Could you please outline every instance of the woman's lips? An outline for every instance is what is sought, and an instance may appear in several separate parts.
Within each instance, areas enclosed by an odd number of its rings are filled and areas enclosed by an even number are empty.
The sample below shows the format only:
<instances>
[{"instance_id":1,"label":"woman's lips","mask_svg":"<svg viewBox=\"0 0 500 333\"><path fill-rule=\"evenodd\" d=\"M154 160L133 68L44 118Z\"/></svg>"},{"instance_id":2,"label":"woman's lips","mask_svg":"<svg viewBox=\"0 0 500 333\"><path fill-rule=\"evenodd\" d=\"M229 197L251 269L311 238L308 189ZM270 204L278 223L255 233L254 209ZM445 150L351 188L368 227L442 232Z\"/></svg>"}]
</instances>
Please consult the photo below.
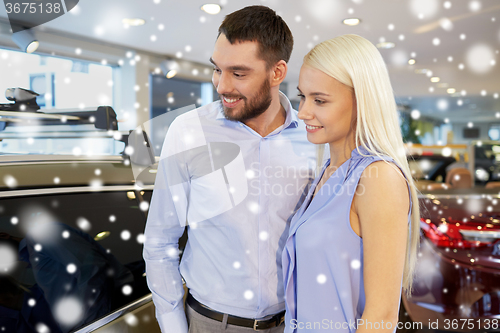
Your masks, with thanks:
<instances>
[{"instance_id":1,"label":"woman's lips","mask_svg":"<svg viewBox=\"0 0 500 333\"><path fill-rule=\"evenodd\" d=\"M318 126L306 125L306 131L309 133L313 133L318 131L324 127L322 126Z\"/></svg>"}]
</instances>

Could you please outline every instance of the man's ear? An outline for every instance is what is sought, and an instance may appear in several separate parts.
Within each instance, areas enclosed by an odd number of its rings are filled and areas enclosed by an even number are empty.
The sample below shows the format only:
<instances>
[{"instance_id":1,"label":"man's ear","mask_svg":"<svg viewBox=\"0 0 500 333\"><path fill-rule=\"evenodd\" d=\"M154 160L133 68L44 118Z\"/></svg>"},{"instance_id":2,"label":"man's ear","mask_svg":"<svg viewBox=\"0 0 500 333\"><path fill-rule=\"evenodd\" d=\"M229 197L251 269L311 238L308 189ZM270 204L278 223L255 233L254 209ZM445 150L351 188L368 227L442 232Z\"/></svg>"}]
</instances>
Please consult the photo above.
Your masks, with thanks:
<instances>
[{"instance_id":1,"label":"man's ear","mask_svg":"<svg viewBox=\"0 0 500 333\"><path fill-rule=\"evenodd\" d=\"M282 83L286 76L288 67L287 68L287 63L283 60L281 60L275 64L272 71L271 83L271 87L277 86Z\"/></svg>"}]
</instances>

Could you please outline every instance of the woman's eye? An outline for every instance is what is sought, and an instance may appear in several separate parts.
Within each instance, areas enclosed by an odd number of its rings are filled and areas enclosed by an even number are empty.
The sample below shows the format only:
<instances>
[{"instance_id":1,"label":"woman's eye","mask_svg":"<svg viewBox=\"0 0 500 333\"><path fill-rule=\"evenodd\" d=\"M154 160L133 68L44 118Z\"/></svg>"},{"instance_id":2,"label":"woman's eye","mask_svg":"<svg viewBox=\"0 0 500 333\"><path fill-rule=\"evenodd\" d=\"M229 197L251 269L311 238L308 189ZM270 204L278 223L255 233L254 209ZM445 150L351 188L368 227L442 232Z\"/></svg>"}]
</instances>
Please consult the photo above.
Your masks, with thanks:
<instances>
[{"instance_id":1,"label":"woman's eye","mask_svg":"<svg viewBox=\"0 0 500 333\"><path fill-rule=\"evenodd\" d=\"M325 102L321 100L316 99L315 102L318 104L324 104Z\"/></svg>"},{"instance_id":2,"label":"woman's eye","mask_svg":"<svg viewBox=\"0 0 500 333\"><path fill-rule=\"evenodd\" d=\"M299 93L296 95L302 99L306 97L302 94L300 93Z\"/></svg>"}]
</instances>

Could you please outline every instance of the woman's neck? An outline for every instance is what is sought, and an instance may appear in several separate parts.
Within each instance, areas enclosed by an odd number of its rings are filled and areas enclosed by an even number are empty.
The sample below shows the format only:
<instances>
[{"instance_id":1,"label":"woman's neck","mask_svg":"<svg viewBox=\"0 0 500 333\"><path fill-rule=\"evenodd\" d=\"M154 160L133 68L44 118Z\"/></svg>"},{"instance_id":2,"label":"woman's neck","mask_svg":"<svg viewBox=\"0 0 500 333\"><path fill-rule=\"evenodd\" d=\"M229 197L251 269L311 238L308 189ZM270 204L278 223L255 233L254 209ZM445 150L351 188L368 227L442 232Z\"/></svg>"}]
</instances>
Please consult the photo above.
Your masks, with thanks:
<instances>
[{"instance_id":1,"label":"woman's neck","mask_svg":"<svg viewBox=\"0 0 500 333\"><path fill-rule=\"evenodd\" d=\"M343 163L351 157L351 153L356 147L354 140L345 140L342 142L329 143L330 155L330 168L336 168L340 167Z\"/></svg>"}]
</instances>

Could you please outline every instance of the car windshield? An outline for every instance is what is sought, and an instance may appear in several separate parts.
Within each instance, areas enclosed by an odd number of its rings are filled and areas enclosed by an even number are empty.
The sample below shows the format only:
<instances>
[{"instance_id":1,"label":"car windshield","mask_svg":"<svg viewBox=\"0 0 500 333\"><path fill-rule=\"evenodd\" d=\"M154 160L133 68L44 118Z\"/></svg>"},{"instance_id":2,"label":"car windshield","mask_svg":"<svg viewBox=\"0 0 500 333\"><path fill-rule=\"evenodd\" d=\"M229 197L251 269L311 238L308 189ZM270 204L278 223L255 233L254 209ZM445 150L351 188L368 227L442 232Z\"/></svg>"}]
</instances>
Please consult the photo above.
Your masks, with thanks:
<instances>
[{"instance_id":1,"label":"car windshield","mask_svg":"<svg viewBox=\"0 0 500 333\"><path fill-rule=\"evenodd\" d=\"M438 168L443 165L444 161L425 159L419 160L409 160L409 166L413 177L417 180L436 180L434 176Z\"/></svg>"},{"instance_id":2,"label":"car windshield","mask_svg":"<svg viewBox=\"0 0 500 333\"><path fill-rule=\"evenodd\" d=\"M497 144L483 144L479 146L477 144L475 147L475 158L478 159L484 159L491 160L497 163L500 163L500 143L495 143Z\"/></svg>"}]
</instances>

